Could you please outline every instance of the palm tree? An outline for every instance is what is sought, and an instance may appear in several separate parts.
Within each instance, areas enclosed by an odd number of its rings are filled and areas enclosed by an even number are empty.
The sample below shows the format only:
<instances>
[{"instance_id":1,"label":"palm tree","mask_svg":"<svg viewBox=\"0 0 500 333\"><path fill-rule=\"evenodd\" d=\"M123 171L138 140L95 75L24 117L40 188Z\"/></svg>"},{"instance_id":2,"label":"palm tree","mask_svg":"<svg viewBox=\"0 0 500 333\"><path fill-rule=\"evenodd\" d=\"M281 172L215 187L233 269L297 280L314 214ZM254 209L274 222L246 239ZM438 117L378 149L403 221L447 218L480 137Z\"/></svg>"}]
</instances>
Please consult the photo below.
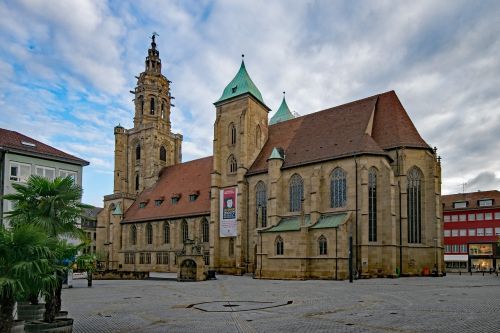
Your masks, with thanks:
<instances>
[{"instance_id":1,"label":"palm tree","mask_svg":"<svg viewBox=\"0 0 500 333\"><path fill-rule=\"evenodd\" d=\"M82 189L75 183L71 177L57 178L52 181L40 176L31 176L25 184L12 184L17 193L5 195L3 199L10 200L13 204L14 209L5 215L13 227L24 224L30 224L38 226L46 230L49 237L59 240L63 237L74 237L82 239L84 235L83 231L79 228L77 223L82 214L82 209L90 207L81 203ZM63 267L60 263L75 251L63 243L59 243L59 252L62 256L58 258L58 278L55 290L45 294L45 301L46 311L44 320L50 322L54 321L56 313L61 310L61 293L63 278Z\"/></svg>"},{"instance_id":2,"label":"palm tree","mask_svg":"<svg viewBox=\"0 0 500 333\"><path fill-rule=\"evenodd\" d=\"M29 224L16 227L9 230L0 225L0 333L9 332L13 321L13 311L16 299L19 295L28 291L41 290L52 292L56 286L56 277L54 273L54 268L52 265L56 256L53 250L55 247L55 239L47 236L45 232L38 227Z\"/></svg>"}]
</instances>

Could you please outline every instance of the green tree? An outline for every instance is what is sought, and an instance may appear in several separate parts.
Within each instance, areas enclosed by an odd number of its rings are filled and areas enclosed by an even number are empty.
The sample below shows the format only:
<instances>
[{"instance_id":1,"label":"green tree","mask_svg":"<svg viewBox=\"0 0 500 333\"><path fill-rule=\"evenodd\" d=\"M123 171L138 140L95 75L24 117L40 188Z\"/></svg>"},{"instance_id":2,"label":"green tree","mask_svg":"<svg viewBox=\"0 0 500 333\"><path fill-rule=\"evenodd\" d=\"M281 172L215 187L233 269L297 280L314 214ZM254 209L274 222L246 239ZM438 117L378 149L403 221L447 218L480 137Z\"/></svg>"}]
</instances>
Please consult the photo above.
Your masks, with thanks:
<instances>
[{"instance_id":1,"label":"green tree","mask_svg":"<svg viewBox=\"0 0 500 333\"><path fill-rule=\"evenodd\" d=\"M82 190L71 177L57 178L52 181L40 176L31 176L25 184L12 184L17 193L5 195L4 199L10 200L13 204L14 209L5 215L13 227L26 224L31 224L46 230L49 237L60 240L66 237L84 239L84 233L78 226L78 222L82 215L82 210L91 206L81 204ZM54 261L57 271L56 289L45 293L45 302L46 310L44 320L50 322L54 321L57 313L61 308L61 295L63 276L65 270L64 261L75 256L75 248L64 242L59 242L56 252L60 255Z\"/></svg>"},{"instance_id":2,"label":"green tree","mask_svg":"<svg viewBox=\"0 0 500 333\"><path fill-rule=\"evenodd\" d=\"M37 226L26 224L8 230L0 225L0 333L9 332L13 321L13 311L16 299L21 295L29 291L38 290L36 291L44 290L50 293L55 290L57 282L53 264L56 257L54 250L56 247L56 239L48 237L46 233Z\"/></svg>"}]
</instances>

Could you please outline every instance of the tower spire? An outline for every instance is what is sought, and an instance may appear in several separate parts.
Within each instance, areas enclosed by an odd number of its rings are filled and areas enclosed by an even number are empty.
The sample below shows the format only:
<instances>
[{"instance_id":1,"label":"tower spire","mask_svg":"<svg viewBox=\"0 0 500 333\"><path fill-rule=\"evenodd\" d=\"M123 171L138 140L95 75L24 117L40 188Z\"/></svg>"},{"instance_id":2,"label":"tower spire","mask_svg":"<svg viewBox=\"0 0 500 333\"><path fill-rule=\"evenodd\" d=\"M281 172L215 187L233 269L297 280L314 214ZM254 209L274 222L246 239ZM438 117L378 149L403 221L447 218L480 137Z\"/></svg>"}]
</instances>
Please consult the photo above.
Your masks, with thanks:
<instances>
[{"instance_id":1,"label":"tower spire","mask_svg":"<svg viewBox=\"0 0 500 333\"><path fill-rule=\"evenodd\" d=\"M157 45L155 40L156 36L160 36L155 32L153 32L151 38L151 47L148 51L148 55L145 62L146 72L153 73L160 73L161 75L161 60L159 56L159 52L156 48Z\"/></svg>"}]
</instances>

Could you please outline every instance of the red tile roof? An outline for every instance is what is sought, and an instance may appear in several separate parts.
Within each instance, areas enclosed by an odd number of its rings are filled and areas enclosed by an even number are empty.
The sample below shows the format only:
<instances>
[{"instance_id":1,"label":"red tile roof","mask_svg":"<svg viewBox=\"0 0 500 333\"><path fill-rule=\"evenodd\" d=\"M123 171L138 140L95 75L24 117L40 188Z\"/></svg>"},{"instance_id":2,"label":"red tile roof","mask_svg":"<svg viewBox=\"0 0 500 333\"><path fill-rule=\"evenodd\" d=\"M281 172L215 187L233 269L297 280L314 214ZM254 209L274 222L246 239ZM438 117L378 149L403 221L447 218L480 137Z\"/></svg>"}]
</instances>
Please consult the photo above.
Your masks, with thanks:
<instances>
[{"instance_id":1,"label":"red tile roof","mask_svg":"<svg viewBox=\"0 0 500 333\"><path fill-rule=\"evenodd\" d=\"M467 193L463 193L447 195L442 195L442 202L444 211L454 211L476 209L483 209L496 208L500 207L500 191L494 190L490 191L482 191ZM484 199L493 199L493 206L489 206L485 207L479 206L478 201ZM464 201L468 201L468 204L466 208L453 208L453 202L462 202Z\"/></svg>"},{"instance_id":2,"label":"red tile roof","mask_svg":"<svg viewBox=\"0 0 500 333\"><path fill-rule=\"evenodd\" d=\"M206 215L210 213L210 198L211 176L213 165L213 156L203 158L167 167L162 170L159 179L154 186L143 191L128 210L125 213L122 223L136 222L167 218ZM189 195L199 193L198 198L194 201L189 201ZM180 199L176 204L172 203L172 197L180 195ZM158 206L155 205L155 200L161 200L165 200ZM140 202L146 202L146 207L140 208Z\"/></svg>"},{"instance_id":3,"label":"red tile roof","mask_svg":"<svg viewBox=\"0 0 500 333\"><path fill-rule=\"evenodd\" d=\"M20 133L0 128L0 150L35 156L47 159L62 160L68 163L76 164L84 166L90 164L87 161L64 152Z\"/></svg>"},{"instance_id":4,"label":"red tile roof","mask_svg":"<svg viewBox=\"0 0 500 333\"><path fill-rule=\"evenodd\" d=\"M249 170L248 174L267 172L267 160L274 147L280 147L284 149L285 155L284 168L354 155L360 153L386 154L385 149L404 146L431 149L420 136L394 91L381 94L335 107L269 126L268 140L255 161ZM375 109L371 135L368 134L371 115Z\"/></svg>"}]
</instances>

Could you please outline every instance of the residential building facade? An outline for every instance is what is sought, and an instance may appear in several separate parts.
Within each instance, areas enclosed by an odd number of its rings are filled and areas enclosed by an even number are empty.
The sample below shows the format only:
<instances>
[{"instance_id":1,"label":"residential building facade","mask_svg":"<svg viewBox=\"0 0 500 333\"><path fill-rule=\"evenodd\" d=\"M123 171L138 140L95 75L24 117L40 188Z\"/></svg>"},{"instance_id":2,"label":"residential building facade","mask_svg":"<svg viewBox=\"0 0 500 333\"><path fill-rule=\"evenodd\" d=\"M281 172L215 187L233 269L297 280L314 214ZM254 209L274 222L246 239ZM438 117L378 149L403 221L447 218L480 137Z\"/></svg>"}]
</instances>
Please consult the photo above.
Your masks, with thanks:
<instances>
[{"instance_id":1,"label":"residential building facade","mask_svg":"<svg viewBox=\"0 0 500 333\"><path fill-rule=\"evenodd\" d=\"M146 59L146 71L140 74L136 89L134 129L115 127L115 193L105 197L103 210L98 217L97 248L107 254L106 267L111 270L134 271L176 271L184 268L177 258L193 240L208 269L228 274L252 273L257 278L298 279L346 279L349 272L349 243L352 243L352 261L355 273L363 277L418 275L435 267L440 273L444 270L440 197L441 171L436 151L422 139L394 91L387 92L321 111L295 118L284 99L269 122L270 109L265 103L261 93L249 75L244 62L216 102L212 156L184 163L180 159L181 135L170 133L167 125L163 130L162 121L169 123L170 105L165 103L165 121L157 110L158 100L169 95L164 82L169 82L162 74L154 37ZM146 114L151 125L149 132L144 131ZM169 157L162 161L162 146ZM146 87L141 79L146 77L150 80ZM148 87L164 87L156 92ZM151 149L149 153L142 155L143 149Z\"/></svg>"},{"instance_id":2,"label":"residential building facade","mask_svg":"<svg viewBox=\"0 0 500 333\"><path fill-rule=\"evenodd\" d=\"M10 194L16 192L11 184L18 183L25 183L31 175L37 175L45 177L51 180L57 177L62 177L71 176L78 185L82 186L82 177L83 167L89 164L89 162L69 154L17 132L5 129L0 129L0 195ZM0 200L0 218L3 223L7 223L4 214L13 209L11 202L7 200Z\"/></svg>"},{"instance_id":3,"label":"residential building facade","mask_svg":"<svg viewBox=\"0 0 500 333\"><path fill-rule=\"evenodd\" d=\"M500 234L500 191L481 191L446 195L442 196L443 208L445 256L446 268L450 271L487 271L491 269L500 270L500 250L499 246Z\"/></svg>"}]
</instances>

